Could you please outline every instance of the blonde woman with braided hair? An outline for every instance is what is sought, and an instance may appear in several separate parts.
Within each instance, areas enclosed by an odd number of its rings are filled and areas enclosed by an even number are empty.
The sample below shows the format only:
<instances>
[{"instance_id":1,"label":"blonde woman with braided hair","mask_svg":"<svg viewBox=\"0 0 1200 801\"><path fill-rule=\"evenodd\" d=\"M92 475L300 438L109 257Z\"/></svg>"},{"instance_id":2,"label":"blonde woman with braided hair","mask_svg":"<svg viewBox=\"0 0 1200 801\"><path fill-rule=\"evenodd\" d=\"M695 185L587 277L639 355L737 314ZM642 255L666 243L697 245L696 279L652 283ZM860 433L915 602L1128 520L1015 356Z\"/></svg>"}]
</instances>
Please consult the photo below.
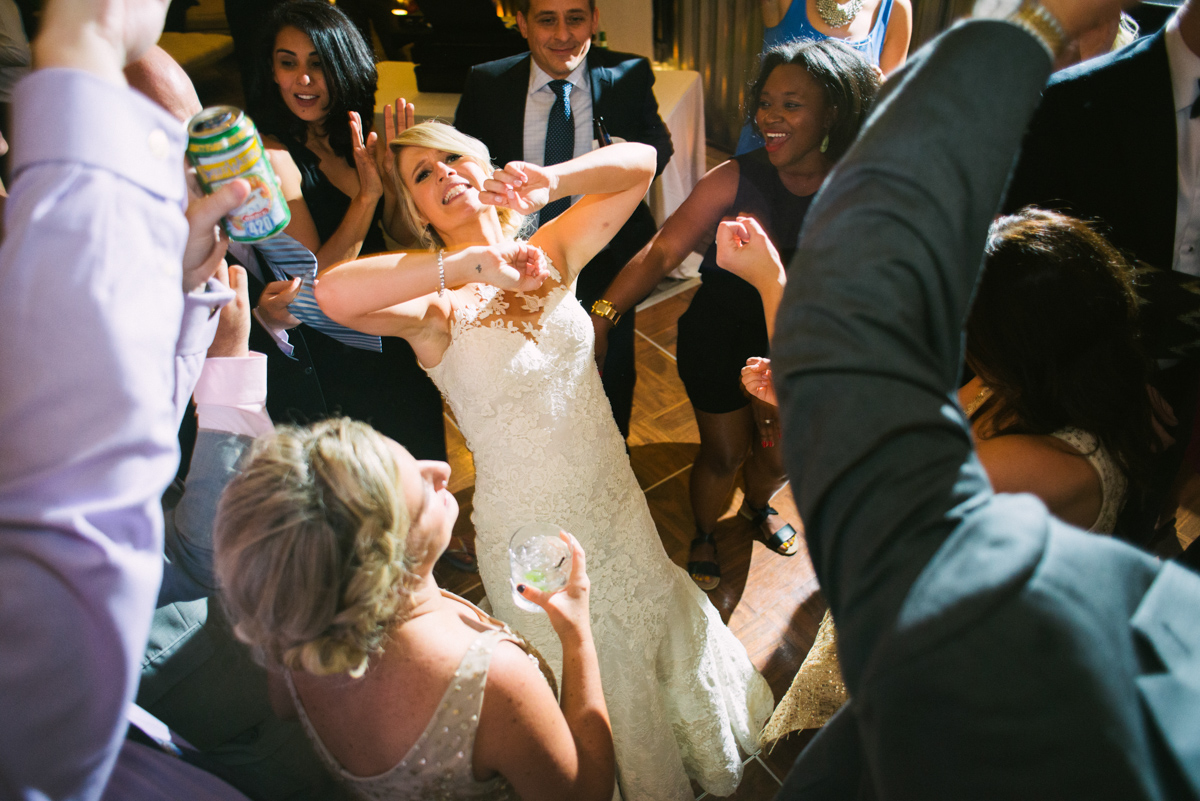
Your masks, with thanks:
<instances>
[{"instance_id":1,"label":"blonde woman with braided hair","mask_svg":"<svg viewBox=\"0 0 1200 801\"><path fill-rule=\"evenodd\" d=\"M342 417L305 428L284 427L256 445L242 474L231 482L221 501L214 534L216 571L237 637L248 643L270 671L273 706L282 717L298 717L330 770L358 797L376 799L573 799L608 801L612 796L614 765L611 734L589 622L589 584L581 546L566 533L574 564L568 586L550 596L528 586L523 595L541 607L561 639L563 657L561 706L551 677L524 639L468 602L438 588L431 569L448 544L459 507L447 487L448 464L415 460L404 448L365 425Z\"/></svg>"}]
</instances>

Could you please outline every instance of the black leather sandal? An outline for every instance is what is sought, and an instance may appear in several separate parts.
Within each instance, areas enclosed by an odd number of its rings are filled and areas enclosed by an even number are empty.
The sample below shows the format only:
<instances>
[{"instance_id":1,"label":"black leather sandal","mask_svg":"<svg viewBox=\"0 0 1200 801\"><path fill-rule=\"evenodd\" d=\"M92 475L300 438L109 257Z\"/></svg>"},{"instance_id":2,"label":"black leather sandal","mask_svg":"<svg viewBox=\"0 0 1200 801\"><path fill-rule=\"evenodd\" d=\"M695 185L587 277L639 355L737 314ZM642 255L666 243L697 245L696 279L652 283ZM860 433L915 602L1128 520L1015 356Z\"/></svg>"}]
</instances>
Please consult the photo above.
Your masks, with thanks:
<instances>
[{"instance_id":1,"label":"black leather sandal","mask_svg":"<svg viewBox=\"0 0 1200 801\"><path fill-rule=\"evenodd\" d=\"M739 515L750 522L758 529L758 539L771 550L780 555L787 557L793 556L798 552L797 532L791 524L786 524L777 531L768 534L763 531L762 527L770 516L778 516L779 512L768 504L761 509L757 509L744 501L742 506L739 510Z\"/></svg>"},{"instance_id":2,"label":"black leather sandal","mask_svg":"<svg viewBox=\"0 0 1200 801\"><path fill-rule=\"evenodd\" d=\"M707 560L696 560L687 562L687 570L693 581L705 592L711 592L719 586L721 578L720 566L715 561ZM716 545L714 534L698 530L690 545L691 550L701 545L712 545L715 553Z\"/></svg>"}]
</instances>

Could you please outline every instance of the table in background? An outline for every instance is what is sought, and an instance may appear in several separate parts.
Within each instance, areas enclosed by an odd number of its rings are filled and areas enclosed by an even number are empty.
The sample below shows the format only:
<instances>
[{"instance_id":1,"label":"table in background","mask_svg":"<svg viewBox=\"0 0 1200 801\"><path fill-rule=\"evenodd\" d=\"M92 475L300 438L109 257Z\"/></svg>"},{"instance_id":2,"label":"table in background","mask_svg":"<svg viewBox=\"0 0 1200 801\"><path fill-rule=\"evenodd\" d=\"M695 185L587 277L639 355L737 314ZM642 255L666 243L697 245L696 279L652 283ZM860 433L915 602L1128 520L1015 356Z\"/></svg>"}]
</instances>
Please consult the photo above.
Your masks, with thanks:
<instances>
[{"instance_id":1,"label":"table in background","mask_svg":"<svg viewBox=\"0 0 1200 801\"><path fill-rule=\"evenodd\" d=\"M659 226L681 204L704 173L706 164L703 91L699 72L684 70L655 69L654 93L659 105L659 112L671 134L675 153L663 173L652 186L646 199ZM415 117L418 122L435 119L449 124L453 122L460 95L455 93L426 93L418 92L413 63L386 61L377 64L379 78L375 111L375 130L381 132L383 128L383 106L401 96L415 105Z\"/></svg>"}]
</instances>

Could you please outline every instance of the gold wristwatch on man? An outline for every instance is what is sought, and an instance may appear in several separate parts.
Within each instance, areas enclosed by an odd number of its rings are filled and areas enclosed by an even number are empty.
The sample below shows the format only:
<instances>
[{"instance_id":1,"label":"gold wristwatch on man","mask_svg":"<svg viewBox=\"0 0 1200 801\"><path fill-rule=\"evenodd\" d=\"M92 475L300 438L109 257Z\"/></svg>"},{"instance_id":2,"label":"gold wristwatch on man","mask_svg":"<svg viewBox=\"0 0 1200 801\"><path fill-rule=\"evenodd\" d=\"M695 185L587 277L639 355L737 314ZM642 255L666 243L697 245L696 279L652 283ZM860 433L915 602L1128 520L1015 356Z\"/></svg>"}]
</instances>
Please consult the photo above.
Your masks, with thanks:
<instances>
[{"instance_id":1,"label":"gold wristwatch on man","mask_svg":"<svg viewBox=\"0 0 1200 801\"><path fill-rule=\"evenodd\" d=\"M612 303L602 298L595 301L592 305L590 310L591 314L610 320L615 327L622 315L622 314L616 310Z\"/></svg>"}]
</instances>

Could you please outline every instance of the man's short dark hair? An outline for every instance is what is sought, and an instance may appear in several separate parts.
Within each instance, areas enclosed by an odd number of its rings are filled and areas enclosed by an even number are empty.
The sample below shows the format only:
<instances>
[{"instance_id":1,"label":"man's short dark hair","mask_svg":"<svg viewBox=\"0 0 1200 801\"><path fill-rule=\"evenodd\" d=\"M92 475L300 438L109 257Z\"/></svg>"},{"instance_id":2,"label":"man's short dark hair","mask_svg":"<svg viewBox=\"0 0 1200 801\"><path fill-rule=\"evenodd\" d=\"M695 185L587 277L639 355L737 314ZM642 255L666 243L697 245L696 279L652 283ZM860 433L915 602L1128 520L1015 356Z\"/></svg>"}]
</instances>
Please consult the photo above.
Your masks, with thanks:
<instances>
[{"instance_id":1,"label":"man's short dark hair","mask_svg":"<svg viewBox=\"0 0 1200 801\"><path fill-rule=\"evenodd\" d=\"M519 13L524 16L528 17L529 8L531 0L513 0L512 5L514 13ZM593 13L595 12L595 0L588 0L589 11Z\"/></svg>"}]
</instances>

